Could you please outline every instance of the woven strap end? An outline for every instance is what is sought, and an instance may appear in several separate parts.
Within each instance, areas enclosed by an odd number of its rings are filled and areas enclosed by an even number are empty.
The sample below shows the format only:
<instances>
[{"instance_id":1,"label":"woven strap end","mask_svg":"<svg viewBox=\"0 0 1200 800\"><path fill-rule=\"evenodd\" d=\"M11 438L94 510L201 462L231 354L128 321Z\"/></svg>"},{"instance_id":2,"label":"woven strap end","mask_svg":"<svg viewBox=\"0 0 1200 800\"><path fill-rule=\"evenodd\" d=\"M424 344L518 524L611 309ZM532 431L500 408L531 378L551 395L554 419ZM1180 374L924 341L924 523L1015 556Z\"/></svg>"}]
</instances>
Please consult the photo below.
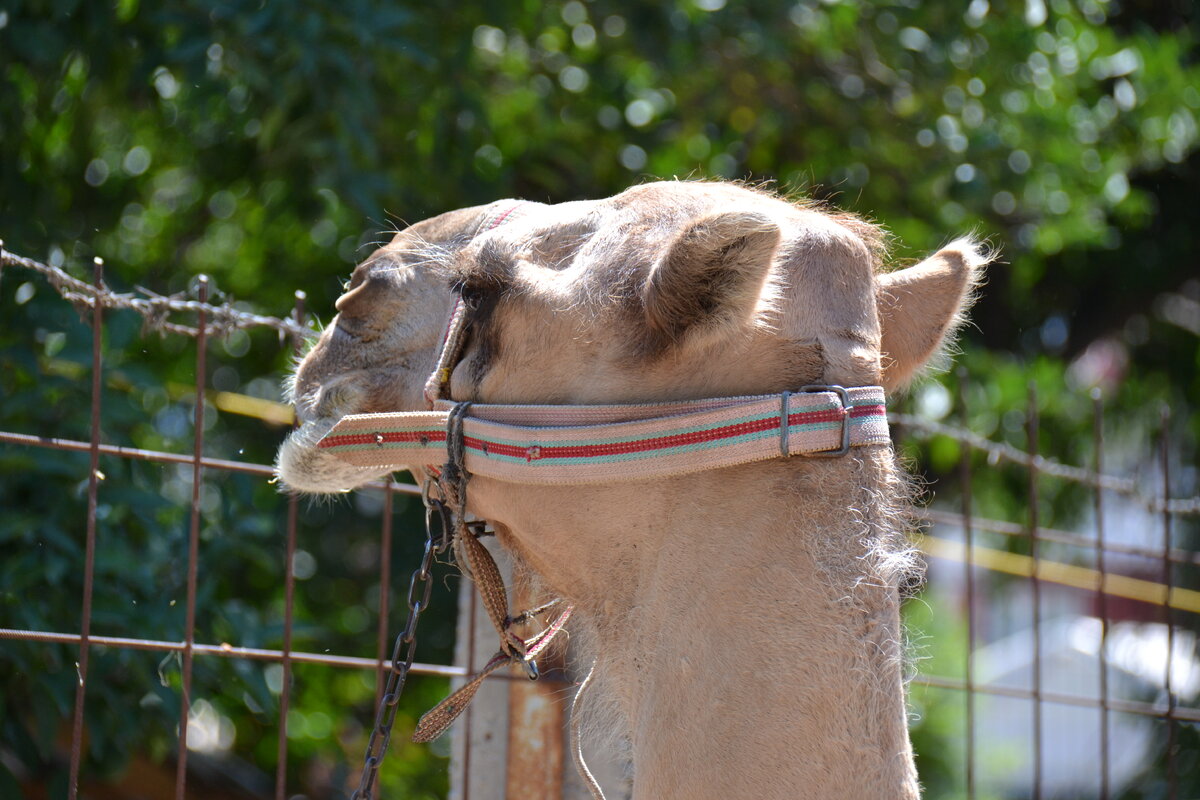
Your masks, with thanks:
<instances>
[{"instance_id":1,"label":"woven strap end","mask_svg":"<svg viewBox=\"0 0 1200 800\"><path fill-rule=\"evenodd\" d=\"M436 705L422 716L417 725L412 736L413 741L419 743L431 742L443 735L467 707L488 675L505 665L513 661L512 657L503 652L498 652L476 677Z\"/></svg>"}]
</instances>

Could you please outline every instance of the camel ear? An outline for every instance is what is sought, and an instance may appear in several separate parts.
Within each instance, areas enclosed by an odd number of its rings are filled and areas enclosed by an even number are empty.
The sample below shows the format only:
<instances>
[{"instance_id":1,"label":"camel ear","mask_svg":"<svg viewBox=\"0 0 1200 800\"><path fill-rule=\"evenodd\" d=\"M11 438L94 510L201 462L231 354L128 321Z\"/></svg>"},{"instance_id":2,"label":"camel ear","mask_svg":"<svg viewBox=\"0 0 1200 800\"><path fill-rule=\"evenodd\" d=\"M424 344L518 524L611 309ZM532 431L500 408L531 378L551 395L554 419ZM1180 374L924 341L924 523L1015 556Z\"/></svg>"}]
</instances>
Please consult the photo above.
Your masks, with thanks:
<instances>
[{"instance_id":1,"label":"camel ear","mask_svg":"<svg viewBox=\"0 0 1200 800\"><path fill-rule=\"evenodd\" d=\"M651 328L675 341L687 330L695 328L715 329L748 317L754 312L780 238L779 228L766 216L749 212L733 212L706 217L692 223L671 245L663 258L652 270L641 293Z\"/></svg>"},{"instance_id":2,"label":"camel ear","mask_svg":"<svg viewBox=\"0 0 1200 800\"><path fill-rule=\"evenodd\" d=\"M974 300L973 291L980 281L982 270L988 259L982 254L979 243L961 238L917 265L877 277L876 297L882 335L881 350L884 387L891 392L903 388L941 351L964 320L964 314Z\"/></svg>"}]
</instances>

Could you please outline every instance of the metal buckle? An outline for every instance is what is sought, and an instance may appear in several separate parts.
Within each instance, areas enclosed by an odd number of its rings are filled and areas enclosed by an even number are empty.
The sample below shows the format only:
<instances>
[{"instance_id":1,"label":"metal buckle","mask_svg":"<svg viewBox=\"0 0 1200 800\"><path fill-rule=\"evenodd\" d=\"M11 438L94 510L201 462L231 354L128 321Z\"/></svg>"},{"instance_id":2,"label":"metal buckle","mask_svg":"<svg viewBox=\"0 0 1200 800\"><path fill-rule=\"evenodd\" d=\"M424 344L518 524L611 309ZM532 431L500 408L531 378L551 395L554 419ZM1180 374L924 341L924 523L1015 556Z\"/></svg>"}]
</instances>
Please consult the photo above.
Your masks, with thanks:
<instances>
[{"instance_id":1,"label":"metal buckle","mask_svg":"<svg viewBox=\"0 0 1200 800\"><path fill-rule=\"evenodd\" d=\"M850 412L852 408L848 392L845 387L838 385L826 385L819 384L803 386L797 393L807 393L830 392L837 394L840 399L844 413L841 428L841 446L835 450L813 452L802 454L808 457L823 458L830 458L843 456L848 454L850 450Z\"/></svg>"}]
</instances>

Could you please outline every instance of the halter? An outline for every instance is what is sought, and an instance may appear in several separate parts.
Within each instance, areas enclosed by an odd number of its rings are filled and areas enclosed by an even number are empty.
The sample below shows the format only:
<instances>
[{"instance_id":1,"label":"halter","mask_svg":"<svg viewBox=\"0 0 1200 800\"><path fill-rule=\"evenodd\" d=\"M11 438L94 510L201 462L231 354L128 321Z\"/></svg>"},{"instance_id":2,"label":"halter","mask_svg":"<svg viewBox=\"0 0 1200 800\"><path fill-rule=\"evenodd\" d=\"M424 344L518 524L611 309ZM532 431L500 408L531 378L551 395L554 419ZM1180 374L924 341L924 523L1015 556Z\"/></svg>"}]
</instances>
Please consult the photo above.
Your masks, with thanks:
<instances>
[{"instance_id":1,"label":"halter","mask_svg":"<svg viewBox=\"0 0 1200 800\"><path fill-rule=\"evenodd\" d=\"M661 478L780 457L833 457L846 455L852 447L890 443L883 387L812 385L771 395L725 397L673 402L589 405L472 404L460 422L462 457L466 473L517 483L548 485L598 484ZM461 297L455 297L435 367L424 388L429 411L346 415L316 445L341 461L365 468L401 468L416 464L440 464L448 462L447 431L457 403L450 399L450 377L463 352L470 326L469 311ZM517 217L528 204L520 203L493 211L479 228L481 234Z\"/></svg>"}]
</instances>

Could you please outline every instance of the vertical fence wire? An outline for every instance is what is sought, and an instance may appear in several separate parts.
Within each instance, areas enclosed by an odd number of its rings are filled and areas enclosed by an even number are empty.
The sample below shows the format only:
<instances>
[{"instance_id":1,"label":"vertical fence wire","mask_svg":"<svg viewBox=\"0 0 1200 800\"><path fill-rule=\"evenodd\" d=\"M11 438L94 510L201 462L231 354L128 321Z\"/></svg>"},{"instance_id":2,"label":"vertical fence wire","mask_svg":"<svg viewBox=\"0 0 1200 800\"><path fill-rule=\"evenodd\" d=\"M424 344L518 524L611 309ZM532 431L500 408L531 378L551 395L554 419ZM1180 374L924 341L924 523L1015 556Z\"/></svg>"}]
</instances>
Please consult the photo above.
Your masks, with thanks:
<instances>
[{"instance_id":1,"label":"vertical fence wire","mask_svg":"<svg viewBox=\"0 0 1200 800\"><path fill-rule=\"evenodd\" d=\"M199 548L200 517L203 468L201 461L203 451L207 335L205 311L201 308L197 313L195 396L191 509L188 539L187 594L181 689L181 703L175 800L185 800L188 750L188 728L191 694ZM208 278L201 274L198 278L198 298L203 305L208 299Z\"/></svg>"},{"instance_id":2,"label":"vertical fence wire","mask_svg":"<svg viewBox=\"0 0 1200 800\"><path fill-rule=\"evenodd\" d=\"M1107 650L1108 646L1109 620L1105 551L1106 543L1103 490L1096 485L1093 495L1096 531L1096 560L1099 579L1097 589L1098 610L1101 621L1101 635L1098 653L1099 666L1100 714L1100 800L1109 800L1111 793L1111 782L1109 728L1110 721ZM1091 393L1093 404L1093 467L1097 474L1102 474L1104 460L1103 402L1100 390L1096 387Z\"/></svg>"},{"instance_id":3,"label":"vertical fence wire","mask_svg":"<svg viewBox=\"0 0 1200 800\"><path fill-rule=\"evenodd\" d=\"M78 669L73 721L68 781L68 799L73 800L77 795L81 761L85 701L90 649L89 639L92 611L98 495L102 368L103 304L97 301L93 304L92 323L92 367L90 425L90 446L84 575ZM95 257L93 264L93 278L98 290L103 284L103 260Z\"/></svg>"},{"instance_id":4,"label":"vertical fence wire","mask_svg":"<svg viewBox=\"0 0 1200 800\"><path fill-rule=\"evenodd\" d=\"M377 638L376 649L377 654L376 685L374 708L378 708L381 702L385 686L388 651L388 633L390 598L390 571L392 556L393 500L391 488L393 478L390 473L384 480L384 501L382 517L379 564L379 588Z\"/></svg>"},{"instance_id":5,"label":"vertical fence wire","mask_svg":"<svg viewBox=\"0 0 1200 800\"><path fill-rule=\"evenodd\" d=\"M964 540L963 576L965 584L967 631L967 640L965 649L966 759L966 790L968 800L975 798L975 708L974 669L975 615L974 534L972 520L972 472L971 465L972 449L962 446L959 467L961 508ZM958 370L958 397L960 413L964 427L969 427L970 422L967 395L967 385L968 377L965 369Z\"/></svg>"},{"instance_id":6,"label":"vertical fence wire","mask_svg":"<svg viewBox=\"0 0 1200 800\"><path fill-rule=\"evenodd\" d=\"M463 737L462 775L462 800L470 800L471 793L470 770L470 764L472 745L472 723L473 719L472 708L469 703L463 715L461 736ZM474 655L476 643L477 609L478 604L473 592L469 592L470 599L467 604L469 609L468 630L468 637L465 666L467 673L467 681L473 680L475 676L475 660Z\"/></svg>"},{"instance_id":7,"label":"vertical fence wire","mask_svg":"<svg viewBox=\"0 0 1200 800\"><path fill-rule=\"evenodd\" d=\"M1039 422L1037 384L1030 382L1028 389L1027 430L1027 449L1032 458L1028 470L1029 535L1032 618L1033 624L1032 653L1033 738L1033 781L1032 794L1033 800L1041 800L1043 780L1042 741L1043 729L1041 635L1041 594L1040 590L1038 532L1040 524L1040 512L1038 498L1038 482Z\"/></svg>"},{"instance_id":8,"label":"vertical fence wire","mask_svg":"<svg viewBox=\"0 0 1200 800\"><path fill-rule=\"evenodd\" d=\"M299 496L291 491L288 496L287 511L285 555L285 595L281 669L275 796L276 800L283 800L286 796L286 777L288 738L288 726L287 721L290 710L290 699L292 679L292 644L295 582L294 567Z\"/></svg>"},{"instance_id":9,"label":"vertical fence wire","mask_svg":"<svg viewBox=\"0 0 1200 800\"><path fill-rule=\"evenodd\" d=\"M285 556L285 599L281 667L281 683L277 751L275 800L286 800L286 785L288 737L287 719L290 709L290 698L292 682L292 643L294 608L294 591L295 587L294 562L296 547L299 495L295 492L288 492ZM306 293L297 290L292 316L299 327L304 325ZM300 354L303 342L300 335L294 332L291 336L291 345L294 356ZM298 423L293 423L294 429Z\"/></svg>"},{"instance_id":10,"label":"vertical fence wire","mask_svg":"<svg viewBox=\"0 0 1200 800\"><path fill-rule=\"evenodd\" d=\"M1171 561L1172 537L1172 517L1169 510L1171 473L1169 452L1170 430L1170 409L1164 404L1161 409L1160 461L1163 505L1162 520L1163 549L1162 562L1162 581L1164 588L1163 611L1167 628L1166 664L1164 677L1167 706L1165 715L1167 730L1167 743L1166 756L1168 799L1173 800L1177 797L1177 773L1175 761L1176 738L1177 734L1175 714L1176 699L1173 685L1174 633L1173 616L1170 603L1173 584L1173 573Z\"/></svg>"}]
</instances>

